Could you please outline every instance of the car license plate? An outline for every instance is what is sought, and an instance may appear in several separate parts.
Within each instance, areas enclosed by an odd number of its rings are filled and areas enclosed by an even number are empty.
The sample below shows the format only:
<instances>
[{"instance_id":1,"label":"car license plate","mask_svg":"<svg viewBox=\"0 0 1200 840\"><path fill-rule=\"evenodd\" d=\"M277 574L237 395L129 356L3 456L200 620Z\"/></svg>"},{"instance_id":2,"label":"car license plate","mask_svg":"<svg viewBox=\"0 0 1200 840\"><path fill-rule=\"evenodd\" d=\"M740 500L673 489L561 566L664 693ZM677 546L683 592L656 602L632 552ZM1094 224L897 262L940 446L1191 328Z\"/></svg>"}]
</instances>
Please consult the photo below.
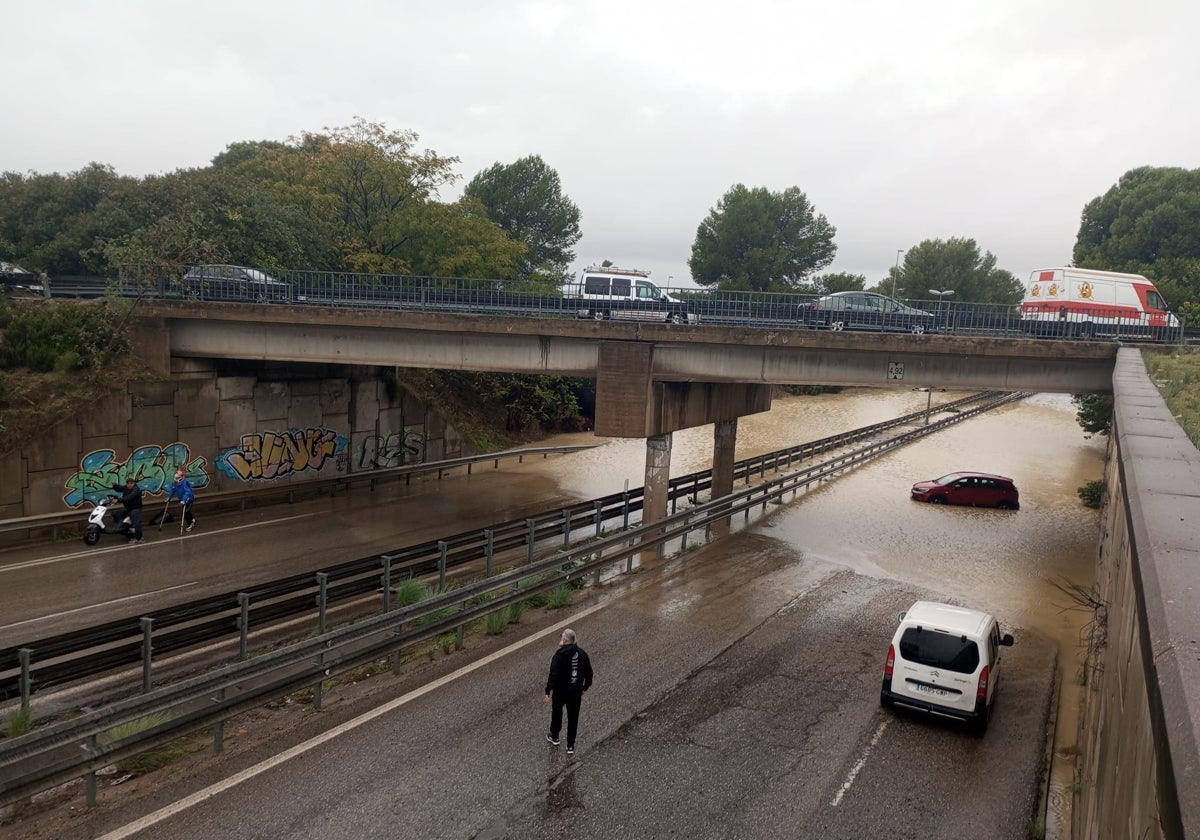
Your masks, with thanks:
<instances>
[{"instance_id":1,"label":"car license plate","mask_svg":"<svg viewBox=\"0 0 1200 840\"><path fill-rule=\"evenodd\" d=\"M946 697L950 695L950 692L936 687L923 684L915 684L915 688L920 692L939 697Z\"/></svg>"}]
</instances>

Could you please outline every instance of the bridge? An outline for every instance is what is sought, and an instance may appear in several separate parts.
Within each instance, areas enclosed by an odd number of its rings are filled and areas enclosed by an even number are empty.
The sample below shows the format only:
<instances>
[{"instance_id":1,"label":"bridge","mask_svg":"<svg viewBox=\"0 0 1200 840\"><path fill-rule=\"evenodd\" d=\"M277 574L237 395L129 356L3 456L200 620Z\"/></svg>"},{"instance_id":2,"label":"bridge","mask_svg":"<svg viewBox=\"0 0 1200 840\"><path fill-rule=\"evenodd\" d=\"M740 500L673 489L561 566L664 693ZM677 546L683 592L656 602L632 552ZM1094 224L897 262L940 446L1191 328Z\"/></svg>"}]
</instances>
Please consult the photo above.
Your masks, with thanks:
<instances>
[{"instance_id":1,"label":"bridge","mask_svg":"<svg viewBox=\"0 0 1200 840\"><path fill-rule=\"evenodd\" d=\"M673 431L714 424L713 493L721 497L732 490L737 418L771 409L771 386L791 384L1057 392L1110 391L1117 346L1109 342L1059 341L986 335L851 333L776 326L683 325L663 323L529 317L379 309L152 300L140 306L139 353L166 374L172 370L172 359L194 358L373 365L587 377L596 379L596 434L647 439L645 482L647 522L665 517Z\"/></svg>"}]
</instances>

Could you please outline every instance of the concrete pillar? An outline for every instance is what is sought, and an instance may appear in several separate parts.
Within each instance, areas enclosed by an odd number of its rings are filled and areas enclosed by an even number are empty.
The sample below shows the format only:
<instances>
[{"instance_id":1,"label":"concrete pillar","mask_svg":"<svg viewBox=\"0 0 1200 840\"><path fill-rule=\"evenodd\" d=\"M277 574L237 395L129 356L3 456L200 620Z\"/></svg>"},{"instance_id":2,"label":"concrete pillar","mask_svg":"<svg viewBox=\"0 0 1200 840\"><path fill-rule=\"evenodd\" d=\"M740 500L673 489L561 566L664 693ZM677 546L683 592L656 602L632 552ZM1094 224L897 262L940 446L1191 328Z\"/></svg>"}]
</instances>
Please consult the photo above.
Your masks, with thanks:
<instances>
[{"instance_id":1,"label":"concrete pillar","mask_svg":"<svg viewBox=\"0 0 1200 840\"><path fill-rule=\"evenodd\" d=\"M643 525L663 520L667 516L672 442L672 433L648 437L646 441L646 459L642 519Z\"/></svg>"},{"instance_id":2,"label":"concrete pillar","mask_svg":"<svg viewBox=\"0 0 1200 840\"><path fill-rule=\"evenodd\" d=\"M737 428L738 420L734 419L716 421L714 425L714 441L711 498L715 499L730 494L733 489L733 473L734 469ZM728 517L713 523L713 534L722 535L729 533L730 521Z\"/></svg>"}]
</instances>

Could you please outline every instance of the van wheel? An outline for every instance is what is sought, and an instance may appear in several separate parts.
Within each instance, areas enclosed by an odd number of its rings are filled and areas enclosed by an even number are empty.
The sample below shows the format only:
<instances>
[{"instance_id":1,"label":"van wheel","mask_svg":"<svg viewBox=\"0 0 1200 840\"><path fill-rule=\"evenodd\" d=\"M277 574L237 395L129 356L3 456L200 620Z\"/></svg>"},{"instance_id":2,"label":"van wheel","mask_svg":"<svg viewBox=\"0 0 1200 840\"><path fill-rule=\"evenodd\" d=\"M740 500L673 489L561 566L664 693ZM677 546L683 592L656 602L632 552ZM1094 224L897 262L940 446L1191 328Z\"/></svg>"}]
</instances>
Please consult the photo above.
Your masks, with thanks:
<instances>
[{"instance_id":1,"label":"van wheel","mask_svg":"<svg viewBox=\"0 0 1200 840\"><path fill-rule=\"evenodd\" d=\"M911 325L910 332L916 335L921 335L926 332L926 328L924 324L915 323Z\"/></svg>"},{"instance_id":2,"label":"van wheel","mask_svg":"<svg viewBox=\"0 0 1200 840\"><path fill-rule=\"evenodd\" d=\"M983 737L987 732L989 723L990 711L985 706L979 717L971 723L971 733L976 737Z\"/></svg>"},{"instance_id":3,"label":"van wheel","mask_svg":"<svg viewBox=\"0 0 1200 840\"><path fill-rule=\"evenodd\" d=\"M674 313L669 316L667 320L668 323L679 325L685 323L685 319L684 316L678 313Z\"/></svg>"},{"instance_id":4,"label":"van wheel","mask_svg":"<svg viewBox=\"0 0 1200 840\"><path fill-rule=\"evenodd\" d=\"M947 500L945 496L937 495L930 498L929 503L937 505L943 505L947 504Z\"/></svg>"},{"instance_id":5,"label":"van wheel","mask_svg":"<svg viewBox=\"0 0 1200 840\"><path fill-rule=\"evenodd\" d=\"M594 320L601 321L605 320L606 316L605 312L600 310L594 310L592 313L592 317Z\"/></svg>"},{"instance_id":6,"label":"van wheel","mask_svg":"<svg viewBox=\"0 0 1200 840\"><path fill-rule=\"evenodd\" d=\"M1014 510L1015 508L1012 502L1006 500L1002 500L997 504L997 508L1001 510Z\"/></svg>"},{"instance_id":7,"label":"van wheel","mask_svg":"<svg viewBox=\"0 0 1200 840\"><path fill-rule=\"evenodd\" d=\"M881 692L880 699L880 703L881 707L888 709L892 709L894 706L894 700L890 697L885 694L886 693Z\"/></svg>"},{"instance_id":8,"label":"van wheel","mask_svg":"<svg viewBox=\"0 0 1200 840\"><path fill-rule=\"evenodd\" d=\"M844 330L845 326L844 321L831 321L829 325L830 330L835 331L840 331Z\"/></svg>"}]
</instances>

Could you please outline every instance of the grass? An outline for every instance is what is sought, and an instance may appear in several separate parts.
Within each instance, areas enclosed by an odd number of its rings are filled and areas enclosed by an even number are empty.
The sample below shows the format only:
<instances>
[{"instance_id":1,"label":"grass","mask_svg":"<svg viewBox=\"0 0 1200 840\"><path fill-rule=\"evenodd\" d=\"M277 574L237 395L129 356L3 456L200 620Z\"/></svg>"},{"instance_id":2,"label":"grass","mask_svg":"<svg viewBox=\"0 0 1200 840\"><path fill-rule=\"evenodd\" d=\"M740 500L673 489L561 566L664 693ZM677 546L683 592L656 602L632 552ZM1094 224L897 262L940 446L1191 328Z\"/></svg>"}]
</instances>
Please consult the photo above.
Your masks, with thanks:
<instances>
[{"instance_id":1,"label":"grass","mask_svg":"<svg viewBox=\"0 0 1200 840\"><path fill-rule=\"evenodd\" d=\"M486 615L485 624L486 632L490 635L497 635L503 632L509 622L507 609L503 609Z\"/></svg>"},{"instance_id":2,"label":"grass","mask_svg":"<svg viewBox=\"0 0 1200 840\"><path fill-rule=\"evenodd\" d=\"M547 609L556 609L568 606L572 603L575 588L567 584L564 584L557 587L548 594L546 606Z\"/></svg>"},{"instance_id":3,"label":"grass","mask_svg":"<svg viewBox=\"0 0 1200 840\"><path fill-rule=\"evenodd\" d=\"M1200 448L1200 351L1190 348L1178 348L1169 353L1155 352L1144 352L1143 356L1149 376L1158 388L1175 419L1194 445Z\"/></svg>"},{"instance_id":4,"label":"grass","mask_svg":"<svg viewBox=\"0 0 1200 840\"><path fill-rule=\"evenodd\" d=\"M421 581L413 578L407 578L401 582L393 590L393 594L396 601L400 606L409 606L432 597L433 591L428 585Z\"/></svg>"},{"instance_id":5,"label":"grass","mask_svg":"<svg viewBox=\"0 0 1200 840\"><path fill-rule=\"evenodd\" d=\"M31 730L33 718L31 706L25 705L20 708L12 712L8 716L6 733L8 738L16 738L26 734Z\"/></svg>"},{"instance_id":6,"label":"grass","mask_svg":"<svg viewBox=\"0 0 1200 840\"><path fill-rule=\"evenodd\" d=\"M201 744L188 745L178 741L156 746L120 761L117 766L122 772L143 774L160 768L176 760L204 748ZM107 731L106 738L112 742L118 742L142 733L167 721L167 714L157 713L113 727Z\"/></svg>"}]
</instances>

